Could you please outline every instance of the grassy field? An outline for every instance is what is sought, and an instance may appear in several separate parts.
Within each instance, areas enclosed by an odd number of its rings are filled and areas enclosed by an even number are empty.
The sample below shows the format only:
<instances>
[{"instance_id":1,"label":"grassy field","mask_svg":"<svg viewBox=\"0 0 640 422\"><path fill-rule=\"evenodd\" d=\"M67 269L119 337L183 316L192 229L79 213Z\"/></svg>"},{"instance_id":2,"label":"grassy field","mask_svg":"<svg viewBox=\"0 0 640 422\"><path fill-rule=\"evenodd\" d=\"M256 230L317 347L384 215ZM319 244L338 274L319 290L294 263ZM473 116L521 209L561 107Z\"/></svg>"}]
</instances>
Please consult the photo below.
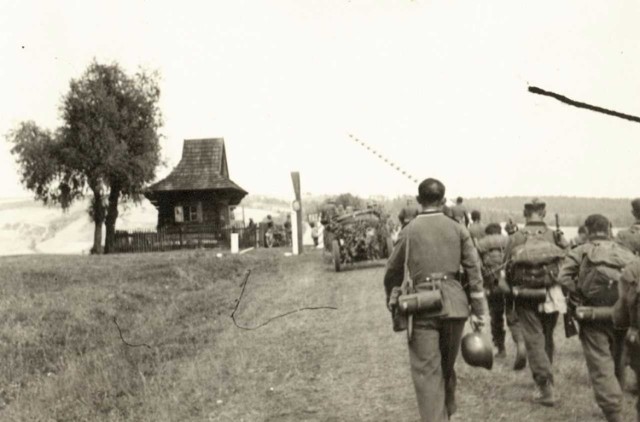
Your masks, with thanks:
<instances>
[{"instance_id":1,"label":"grassy field","mask_svg":"<svg viewBox=\"0 0 640 422\"><path fill-rule=\"evenodd\" d=\"M284 257L281 250L258 250L241 256L217 258L212 250L114 256L29 256L0 258L0 421L375 421L418 420L404 335L392 333L384 302L381 264L362 265L335 274L317 250L301 257ZM561 325L557 329L556 381L561 404L552 410L530 404L534 389L529 371L511 371L512 348L508 360L496 363L492 371L468 367L460 358L457 364L459 379L459 412L454 421L604 421L594 402L578 340L563 340ZM240 323L254 326L277 314L305 306L336 306L338 310L305 311L279 319L255 331L238 330L230 318L246 268L253 269L246 292L237 314ZM149 344L138 348L125 345L112 318L116 317L126 342ZM626 395L626 420L632 420L633 396Z\"/></svg>"}]
</instances>

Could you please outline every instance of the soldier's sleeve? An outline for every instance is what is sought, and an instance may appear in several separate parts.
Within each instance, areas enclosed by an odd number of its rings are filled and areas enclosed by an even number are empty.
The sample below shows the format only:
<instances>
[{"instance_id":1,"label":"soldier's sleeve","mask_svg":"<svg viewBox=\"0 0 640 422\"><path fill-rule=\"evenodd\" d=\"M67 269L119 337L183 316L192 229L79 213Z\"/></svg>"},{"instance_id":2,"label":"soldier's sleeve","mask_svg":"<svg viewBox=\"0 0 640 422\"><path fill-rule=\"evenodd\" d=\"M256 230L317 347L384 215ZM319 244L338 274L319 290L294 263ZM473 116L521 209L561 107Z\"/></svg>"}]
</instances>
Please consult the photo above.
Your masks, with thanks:
<instances>
[{"instance_id":1,"label":"soldier's sleeve","mask_svg":"<svg viewBox=\"0 0 640 422\"><path fill-rule=\"evenodd\" d=\"M639 323L638 313L640 310L638 306L638 284L640 280L640 266L637 261L625 267L618 284L619 294L619 298L614 307L613 318L615 327L625 328L630 327L638 328L638 321Z\"/></svg>"},{"instance_id":2,"label":"soldier's sleeve","mask_svg":"<svg viewBox=\"0 0 640 422\"><path fill-rule=\"evenodd\" d=\"M569 252L563 261L560 268L557 279L558 283L567 291L571 293L575 293L577 288L576 281L579 271L580 265L584 251L583 247L579 246Z\"/></svg>"},{"instance_id":3,"label":"soldier's sleeve","mask_svg":"<svg viewBox=\"0 0 640 422\"><path fill-rule=\"evenodd\" d=\"M397 287L401 285L404 277L404 268L406 244L406 233L403 229L399 235L398 240L387 262L384 279L384 284L387 302L388 304L390 293L393 287Z\"/></svg>"},{"instance_id":4,"label":"soldier's sleeve","mask_svg":"<svg viewBox=\"0 0 640 422\"><path fill-rule=\"evenodd\" d=\"M623 230L619 231L614 240L619 244L629 249L631 249L629 243L627 239L627 234L628 230Z\"/></svg>"},{"instance_id":5,"label":"soldier's sleeve","mask_svg":"<svg viewBox=\"0 0 640 422\"><path fill-rule=\"evenodd\" d=\"M476 315L481 315L485 313L487 308L485 295L481 273L480 262L477 252L467 228L461 227L461 250L462 252L461 263L468 277L469 287L469 291L472 313Z\"/></svg>"}]
</instances>

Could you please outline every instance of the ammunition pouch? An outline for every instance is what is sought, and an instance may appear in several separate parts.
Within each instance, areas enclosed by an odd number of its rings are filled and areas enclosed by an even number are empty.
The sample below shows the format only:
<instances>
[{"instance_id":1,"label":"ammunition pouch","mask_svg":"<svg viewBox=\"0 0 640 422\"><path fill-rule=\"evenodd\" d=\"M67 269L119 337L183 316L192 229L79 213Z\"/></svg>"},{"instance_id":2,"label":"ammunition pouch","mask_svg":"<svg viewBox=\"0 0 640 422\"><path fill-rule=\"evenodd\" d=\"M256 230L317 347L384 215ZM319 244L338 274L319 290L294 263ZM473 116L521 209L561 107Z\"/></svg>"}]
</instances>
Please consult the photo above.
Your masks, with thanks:
<instances>
[{"instance_id":1,"label":"ammunition pouch","mask_svg":"<svg viewBox=\"0 0 640 422\"><path fill-rule=\"evenodd\" d=\"M593 307L589 306L578 306L575 311L575 318L580 322L592 321L607 322L612 322L613 312L613 307L605 306L597 306Z\"/></svg>"},{"instance_id":2,"label":"ammunition pouch","mask_svg":"<svg viewBox=\"0 0 640 422\"><path fill-rule=\"evenodd\" d=\"M519 287L517 286L512 288L512 294L515 300L520 301L525 301L531 303L541 303L546 301L547 295L547 289L543 287L541 288L537 288Z\"/></svg>"}]
</instances>

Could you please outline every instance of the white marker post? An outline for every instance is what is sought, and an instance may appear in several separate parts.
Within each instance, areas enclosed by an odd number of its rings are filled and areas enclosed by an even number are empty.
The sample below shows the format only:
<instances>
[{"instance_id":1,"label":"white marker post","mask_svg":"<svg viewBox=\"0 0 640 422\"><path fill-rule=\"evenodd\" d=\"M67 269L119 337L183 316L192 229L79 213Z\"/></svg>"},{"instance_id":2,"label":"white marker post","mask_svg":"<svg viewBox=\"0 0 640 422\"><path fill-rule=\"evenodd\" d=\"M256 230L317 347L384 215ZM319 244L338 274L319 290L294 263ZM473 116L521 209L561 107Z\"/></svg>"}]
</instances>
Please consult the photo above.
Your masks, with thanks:
<instances>
[{"instance_id":1,"label":"white marker post","mask_svg":"<svg viewBox=\"0 0 640 422\"><path fill-rule=\"evenodd\" d=\"M239 234L237 233L231 233L231 253L234 254L238 254L239 252Z\"/></svg>"},{"instance_id":2,"label":"white marker post","mask_svg":"<svg viewBox=\"0 0 640 422\"><path fill-rule=\"evenodd\" d=\"M293 255L299 255L299 247L298 230L298 226L295 222L297 217L297 213L298 212L294 211L291 214L291 220L295 223L291 224L292 232L291 236L292 242L292 251Z\"/></svg>"}]
</instances>

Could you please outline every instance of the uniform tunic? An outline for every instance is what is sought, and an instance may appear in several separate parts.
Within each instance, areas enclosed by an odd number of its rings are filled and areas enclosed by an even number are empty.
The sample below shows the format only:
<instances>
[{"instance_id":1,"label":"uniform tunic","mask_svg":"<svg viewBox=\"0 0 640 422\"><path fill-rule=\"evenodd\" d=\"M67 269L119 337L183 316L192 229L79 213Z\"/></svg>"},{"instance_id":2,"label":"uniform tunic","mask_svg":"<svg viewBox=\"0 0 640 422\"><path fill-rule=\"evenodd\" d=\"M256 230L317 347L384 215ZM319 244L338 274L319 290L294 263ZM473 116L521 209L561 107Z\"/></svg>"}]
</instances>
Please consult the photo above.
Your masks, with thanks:
<instances>
[{"instance_id":1,"label":"uniform tunic","mask_svg":"<svg viewBox=\"0 0 640 422\"><path fill-rule=\"evenodd\" d=\"M411 371L422 422L445 422L455 412L456 406L455 399L456 377L454 367L459 348L465 321L469 314L469 301L459 281L450 279L442 282L443 306L448 316L440 318L424 318L416 313L414 337L409 344ZM439 211L423 212L401 231L398 241L388 262L384 282L386 293L388 298L392 288L401 285L403 280L406 248L409 242L408 267L413 280L417 284L433 273L457 273L462 265L468 275L472 310L477 316L485 312L484 295L478 257L467 229L449 218Z\"/></svg>"},{"instance_id":2,"label":"uniform tunic","mask_svg":"<svg viewBox=\"0 0 640 422\"><path fill-rule=\"evenodd\" d=\"M466 225L464 226L468 226L469 222L469 219L466 208L464 205L460 204L455 204L451 209L451 215L454 219L460 223Z\"/></svg>"},{"instance_id":3,"label":"uniform tunic","mask_svg":"<svg viewBox=\"0 0 640 422\"><path fill-rule=\"evenodd\" d=\"M625 331L614 329L613 322L606 322L602 321L590 322L580 322L580 338L591 382L597 403L605 415L621 414L623 403L623 392L621 386L624 367L622 361L622 355ZM599 245L613 242L601 236L600 238L591 238L589 242L576 247L570 251L562 266L557 280L566 290L575 294L580 283L579 277L580 265L590 250Z\"/></svg>"},{"instance_id":4,"label":"uniform tunic","mask_svg":"<svg viewBox=\"0 0 640 422\"><path fill-rule=\"evenodd\" d=\"M418 215L420 211L417 206L413 206L407 205L399 212L398 218L403 228L413 219Z\"/></svg>"},{"instance_id":5,"label":"uniform tunic","mask_svg":"<svg viewBox=\"0 0 640 422\"><path fill-rule=\"evenodd\" d=\"M480 222L474 222L469 225L468 229L472 238L476 239L477 240L481 239L486 235L485 232L486 226Z\"/></svg>"}]
</instances>

